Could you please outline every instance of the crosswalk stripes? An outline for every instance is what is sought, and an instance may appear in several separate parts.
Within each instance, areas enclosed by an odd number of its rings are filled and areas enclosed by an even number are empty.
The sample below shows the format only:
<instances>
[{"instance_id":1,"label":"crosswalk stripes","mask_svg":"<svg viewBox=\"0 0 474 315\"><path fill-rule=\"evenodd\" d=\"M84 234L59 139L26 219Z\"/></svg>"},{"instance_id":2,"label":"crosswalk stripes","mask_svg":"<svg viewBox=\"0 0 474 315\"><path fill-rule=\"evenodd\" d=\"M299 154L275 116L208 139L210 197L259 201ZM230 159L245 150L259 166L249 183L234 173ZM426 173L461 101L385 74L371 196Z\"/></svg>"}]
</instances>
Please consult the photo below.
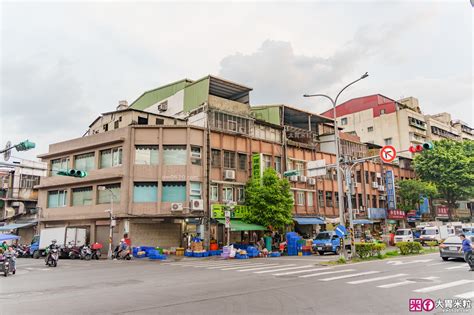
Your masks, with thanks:
<instances>
[{"instance_id":1,"label":"crosswalk stripes","mask_svg":"<svg viewBox=\"0 0 474 315\"><path fill-rule=\"evenodd\" d=\"M290 270L305 268L311 267L311 265L307 265L303 266L291 267L280 266L285 268L271 269L273 270L267 270L255 272L256 274L260 274L274 272ZM286 266L288 266L287 264Z\"/></svg>"},{"instance_id":2,"label":"crosswalk stripes","mask_svg":"<svg viewBox=\"0 0 474 315\"><path fill-rule=\"evenodd\" d=\"M252 271L259 270L267 268L275 268L277 266L281 266L278 264L266 264L265 266L255 267L242 267L242 269L236 271L241 272L247 272Z\"/></svg>"},{"instance_id":3,"label":"crosswalk stripes","mask_svg":"<svg viewBox=\"0 0 474 315\"><path fill-rule=\"evenodd\" d=\"M446 262L439 262L437 263L429 264L426 266L435 266L439 265L446 264Z\"/></svg>"},{"instance_id":4,"label":"crosswalk stripes","mask_svg":"<svg viewBox=\"0 0 474 315\"><path fill-rule=\"evenodd\" d=\"M392 275L379 277L367 279L360 280L348 282L346 283L350 284L359 284L371 282L383 280L395 278L396 278L408 275L406 274L400 273L402 274L398 274Z\"/></svg>"},{"instance_id":5,"label":"crosswalk stripes","mask_svg":"<svg viewBox=\"0 0 474 315\"><path fill-rule=\"evenodd\" d=\"M389 284L377 286L379 288L392 288L409 284L416 283L415 281L405 280L407 281L403 281Z\"/></svg>"},{"instance_id":6,"label":"crosswalk stripes","mask_svg":"<svg viewBox=\"0 0 474 315\"><path fill-rule=\"evenodd\" d=\"M465 280L460 280L452 282L450 282L438 285L427 287L415 290L412 292L422 293L426 293L435 291L447 288L458 286L474 282L474 280L469 280L463 279Z\"/></svg>"},{"instance_id":7,"label":"crosswalk stripes","mask_svg":"<svg viewBox=\"0 0 474 315\"><path fill-rule=\"evenodd\" d=\"M306 278L313 277L330 274L340 273L347 272L351 272L356 270L354 269L344 269L346 270L329 271L328 272L316 273L306 275L298 276L300 278Z\"/></svg>"},{"instance_id":8,"label":"crosswalk stripes","mask_svg":"<svg viewBox=\"0 0 474 315\"><path fill-rule=\"evenodd\" d=\"M236 266L228 267L228 266L219 270L233 270L242 268L242 266ZM266 265L263 263L255 263L253 264L249 264L246 266L250 266L254 267Z\"/></svg>"},{"instance_id":9,"label":"crosswalk stripes","mask_svg":"<svg viewBox=\"0 0 474 315\"><path fill-rule=\"evenodd\" d=\"M325 267L323 268L315 268L302 270L292 271L281 273L272 274L272 275L277 276L291 275L301 273L313 272L315 271L330 270L334 268L330 267Z\"/></svg>"},{"instance_id":10,"label":"crosswalk stripes","mask_svg":"<svg viewBox=\"0 0 474 315\"><path fill-rule=\"evenodd\" d=\"M451 267L445 268L447 270L457 269L461 269L465 268L463 269L468 269L468 265L467 264L463 264L463 265Z\"/></svg>"},{"instance_id":11,"label":"crosswalk stripes","mask_svg":"<svg viewBox=\"0 0 474 315\"><path fill-rule=\"evenodd\" d=\"M231 263L221 264L217 265L209 266L205 269L219 269L229 267L231 266L236 267L251 267L260 265L264 265L264 263L252 263L246 262L244 263Z\"/></svg>"},{"instance_id":12,"label":"crosswalk stripes","mask_svg":"<svg viewBox=\"0 0 474 315\"><path fill-rule=\"evenodd\" d=\"M318 281L331 281L348 278L361 276L363 275L367 275L381 272L379 271L366 271L368 272L364 272L352 274L340 276L333 277L321 279Z\"/></svg>"},{"instance_id":13,"label":"crosswalk stripes","mask_svg":"<svg viewBox=\"0 0 474 315\"><path fill-rule=\"evenodd\" d=\"M474 298L474 291L471 291L463 294L455 295L456 298L462 298L467 299Z\"/></svg>"}]
</instances>

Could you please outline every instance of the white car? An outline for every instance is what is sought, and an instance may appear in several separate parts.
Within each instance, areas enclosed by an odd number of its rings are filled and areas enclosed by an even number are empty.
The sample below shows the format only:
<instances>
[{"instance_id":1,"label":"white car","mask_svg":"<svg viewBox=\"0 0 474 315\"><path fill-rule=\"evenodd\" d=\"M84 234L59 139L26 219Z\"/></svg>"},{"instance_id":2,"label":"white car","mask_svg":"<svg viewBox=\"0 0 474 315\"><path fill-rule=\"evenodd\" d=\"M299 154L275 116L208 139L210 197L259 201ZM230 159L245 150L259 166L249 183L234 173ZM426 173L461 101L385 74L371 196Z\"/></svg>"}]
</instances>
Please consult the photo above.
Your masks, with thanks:
<instances>
[{"instance_id":1,"label":"white car","mask_svg":"<svg viewBox=\"0 0 474 315\"><path fill-rule=\"evenodd\" d=\"M398 229L395 234L394 241L395 243L402 242L413 242L414 240L413 233L411 229Z\"/></svg>"}]
</instances>

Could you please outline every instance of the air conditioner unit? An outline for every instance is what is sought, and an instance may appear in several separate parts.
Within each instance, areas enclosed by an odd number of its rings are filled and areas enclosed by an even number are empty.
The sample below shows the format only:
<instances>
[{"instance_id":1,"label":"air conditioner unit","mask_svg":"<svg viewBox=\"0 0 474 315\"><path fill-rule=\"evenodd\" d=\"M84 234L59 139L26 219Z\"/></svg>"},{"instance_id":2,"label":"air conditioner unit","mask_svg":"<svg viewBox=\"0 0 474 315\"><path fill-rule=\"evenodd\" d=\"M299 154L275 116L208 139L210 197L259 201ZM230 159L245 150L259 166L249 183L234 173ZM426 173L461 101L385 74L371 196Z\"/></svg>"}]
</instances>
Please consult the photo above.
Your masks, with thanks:
<instances>
[{"instance_id":1,"label":"air conditioner unit","mask_svg":"<svg viewBox=\"0 0 474 315\"><path fill-rule=\"evenodd\" d=\"M311 185L316 185L316 179L314 178L308 178L308 184Z\"/></svg>"},{"instance_id":2,"label":"air conditioner unit","mask_svg":"<svg viewBox=\"0 0 474 315\"><path fill-rule=\"evenodd\" d=\"M296 176L290 176L289 179L291 182L297 182L298 180L298 176L294 175Z\"/></svg>"},{"instance_id":3,"label":"air conditioner unit","mask_svg":"<svg viewBox=\"0 0 474 315\"><path fill-rule=\"evenodd\" d=\"M385 191L385 187L383 185L379 185L381 186L378 186L378 191Z\"/></svg>"},{"instance_id":4,"label":"air conditioner unit","mask_svg":"<svg viewBox=\"0 0 474 315\"><path fill-rule=\"evenodd\" d=\"M381 178L381 176L382 178L381 173L376 173L376 177L379 178Z\"/></svg>"},{"instance_id":5,"label":"air conditioner unit","mask_svg":"<svg viewBox=\"0 0 474 315\"><path fill-rule=\"evenodd\" d=\"M239 127L239 132L241 133L245 133L246 130L245 127Z\"/></svg>"},{"instance_id":6,"label":"air conditioner unit","mask_svg":"<svg viewBox=\"0 0 474 315\"><path fill-rule=\"evenodd\" d=\"M183 204L181 203L171 203L171 209L172 213L174 211L183 211Z\"/></svg>"},{"instance_id":7,"label":"air conditioner unit","mask_svg":"<svg viewBox=\"0 0 474 315\"><path fill-rule=\"evenodd\" d=\"M373 188L377 189L378 187L378 183L376 182L372 182L372 188Z\"/></svg>"},{"instance_id":8,"label":"air conditioner unit","mask_svg":"<svg viewBox=\"0 0 474 315\"><path fill-rule=\"evenodd\" d=\"M168 108L168 103L166 102L162 102L164 103L160 103L158 106L158 111L163 112L167 110Z\"/></svg>"},{"instance_id":9,"label":"air conditioner unit","mask_svg":"<svg viewBox=\"0 0 474 315\"><path fill-rule=\"evenodd\" d=\"M305 176L298 176L299 183L300 182L306 182L307 181L307 177Z\"/></svg>"},{"instance_id":10,"label":"air conditioner unit","mask_svg":"<svg viewBox=\"0 0 474 315\"><path fill-rule=\"evenodd\" d=\"M355 182L354 185L355 188L360 188L361 187L361 183L357 182Z\"/></svg>"},{"instance_id":11,"label":"air conditioner unit","mask_svg":"<svg viewBox=\"0 0 474 315\"><path fill-rule=\"evenodd\" d=\"M195 210L202 211L204 210L204 201L201 199L190 200L190 206L191 210Z\"/></svg>"},{"instance_id":12,"label":"air conditioner unit","mask_svg":"<svg viewBox=\"0 0 474 315\"><path fill-rule=\"evenodd\" d=\"M379 200L386 200L386 197L384 195L380 195L379 198Z\"/></svg>"},{"instance_id":13,"label":"air conditioner unit","mask_svg":"<svg viewBox=\"0 0 474 315\"><path fill-rule=\"evenodd\" d=\"M233 170L225 170L224 173L224 179L229 180L234 180L235 178L235 171Z\"/></svg>"}]
</instances>

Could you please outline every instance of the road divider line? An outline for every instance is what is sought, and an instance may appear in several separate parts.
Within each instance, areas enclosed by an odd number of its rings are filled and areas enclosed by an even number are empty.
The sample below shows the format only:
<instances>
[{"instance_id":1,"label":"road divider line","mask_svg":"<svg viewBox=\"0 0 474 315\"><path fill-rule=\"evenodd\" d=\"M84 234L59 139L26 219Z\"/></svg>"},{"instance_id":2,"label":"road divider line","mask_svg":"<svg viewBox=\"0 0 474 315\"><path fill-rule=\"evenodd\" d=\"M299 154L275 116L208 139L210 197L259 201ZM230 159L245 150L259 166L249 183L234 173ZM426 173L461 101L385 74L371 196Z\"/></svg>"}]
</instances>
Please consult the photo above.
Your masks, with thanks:
<instances>
[{"instance_id":1,"label":"road divider line","mask_svg":"<svg viewBox=\"0 0 474 315\"><path fill-rule=\"evenodd\" d=\"M454 296L457 298L462 298L467 299L474 298L474 291L472 291L465 293Z\"/></svg>"},{"instance_id":2,"label":"road divider line","mask_svg":"<svg viewBox=\"0 0 474 315\"><path fill-rule=\"evenodd\" d=\"M468 280L464 279L466 280L460 280L443 284L427 287L415 290L413 292L421 293L425 293L439 290L452 287L458 286L474 282L474 280Z\"/></svg>"},{"instance_id":3,"label":"road divider line","mask_svg":"<svg viewBox=\"0 0 474 315\"><path fill-rule=\"evenodd\" d=\"M378 273L381 271L366 271L368 272L364 272L352 274L340 276L332 277L318 280L321 281L331 281L348 278L355 277L372 274Z\"/></svg>"},{"instance_id":4,"label":"road divider line","mask_svg":"<svg viewBox=\"0 0 474 315\"><path fill-rule=\"evenodd\" d=\"M344 270L332 271L320 273L309 274L307 275L298 276L299 278L303 278L314 277L324 275L337 273L350 272L355 271L355 269L348 269Z\"/></svg>"},{"instance_id":5,"label":"road divider line","mask_svg":"<svg viewBox=\"0 0 474 315\"><path fill-rule=\"evenodd\" d=\"M411 281L407 280L408 281L405 281L394 283L384 285L376 286L379 288L391 288L406 285L413 283L415 283L415 281Z\"/></svg>"},{"instance_id":6,"label":"road divider line","mask_svg":"<svg viewBox=\"0 0 474 315\"><path fill-rule=\"evenodd\" d=\"M360 280L348 282L346 283L350 284L359 284L371 282L383 280L395 278L403 276L404 276L408 275L406 274L400 273L402 274L398 274L387 276L373 278Z\"/></svg>"},{"instance_id":7,"label":"road divider line","mask_svg":"<svg viewBox=\"0 0 474 315\"><path fill-rule=\"evenodd\" d=\"M279 273L273 274L271 275L278 276L291 275L293 274L304 273L318 271L325 270L329 270L334 269L330 267L326 267L324 268L317 268L302 270L293 271L289 272Z\"/></svg>"},{"instance_id":8,"label":"road divider line","mask_svg":"<svg viewBox=\"0 0 474 315\"><path fill-rule=\"evenodd\" d=\"M255 272L253 273L260 274L272 272L276 272L280 271L291 270L305 268L311 267L311 265L304 265L306 266L301 266L291 267L275 269L262 271ZM283 264L281 267L285 267ZM285 265L288 266L290 265Z\"/></svg>"},{"instance_id":9,"label":"road divider line","mask_svg":"<svg viewBox=\"0 0 474 315\"><path fill-rule=\"evenodd\" d=\"M461 268L467 269L468 265L466 264L464 264L460 266L457 266L445 268L446 270L459 269L463 269Z\"/></svg>"},{"instance_id":10,"label":"road divider line","mask_svg":"<svg viewBox=\"0 0 474 315\"><path fill-rule=\"evenodd\" d=\"M439 265L446 264L446 262L438 262L440 263L429 264L426 266L434 266Z\"/></svg>"},{"instance_id":11,"label":"road divider line","mask_svg":"<svg viewBox=\"0 0 474 315\"><path fill-rule=\"evenodd\" d=\"M239 272L245 272L259 270L269 268L276 268L278 266L282 266L278 264L266 264L265 266L255 267L256 268L251 267L252 268L248 269L249 267L242 267L242 269L240 270L236 270Z\"/></svg>"}]
</instances>

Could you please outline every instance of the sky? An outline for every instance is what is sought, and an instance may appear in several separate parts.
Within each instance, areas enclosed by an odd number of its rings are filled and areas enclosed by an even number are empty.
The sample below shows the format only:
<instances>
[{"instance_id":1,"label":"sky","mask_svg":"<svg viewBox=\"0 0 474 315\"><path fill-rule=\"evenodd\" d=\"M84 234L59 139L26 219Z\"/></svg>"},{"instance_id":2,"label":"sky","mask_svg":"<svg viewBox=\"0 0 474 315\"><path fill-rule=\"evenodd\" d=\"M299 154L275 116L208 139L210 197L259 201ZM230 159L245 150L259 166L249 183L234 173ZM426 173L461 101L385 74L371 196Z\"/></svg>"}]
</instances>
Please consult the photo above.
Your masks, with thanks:
<instances>
[{"instance_id":1,"label":"sky","mask_svg":"<svg viewBox=\"0 0 474 315\"><path fill-rule=\"evenodd\" d=\"M15 143L29 138L38 146L29 152L13 152L12 156L32 159L48 151L49 144L80 137L86 132L89 125L100 113L115 109L121 99L131 103L145 91L183 78L196 79L211 74L252 87L251 105L283 103L320 113L331 107L325 99L303 99L302 94L326 93L333 96L346 84L368 72L369 77L346 90L341 96L340 102L357 97L379 93L394 99L412 96L418 98L423 112L427 114L447 112L473 126L473 8L468 0L432 1L380 1L266 1L254 2L144 1L140 2L122 1L43 2L1 1L0 9L0 148L9 140Z\"/></svg>"}]
</instances>

